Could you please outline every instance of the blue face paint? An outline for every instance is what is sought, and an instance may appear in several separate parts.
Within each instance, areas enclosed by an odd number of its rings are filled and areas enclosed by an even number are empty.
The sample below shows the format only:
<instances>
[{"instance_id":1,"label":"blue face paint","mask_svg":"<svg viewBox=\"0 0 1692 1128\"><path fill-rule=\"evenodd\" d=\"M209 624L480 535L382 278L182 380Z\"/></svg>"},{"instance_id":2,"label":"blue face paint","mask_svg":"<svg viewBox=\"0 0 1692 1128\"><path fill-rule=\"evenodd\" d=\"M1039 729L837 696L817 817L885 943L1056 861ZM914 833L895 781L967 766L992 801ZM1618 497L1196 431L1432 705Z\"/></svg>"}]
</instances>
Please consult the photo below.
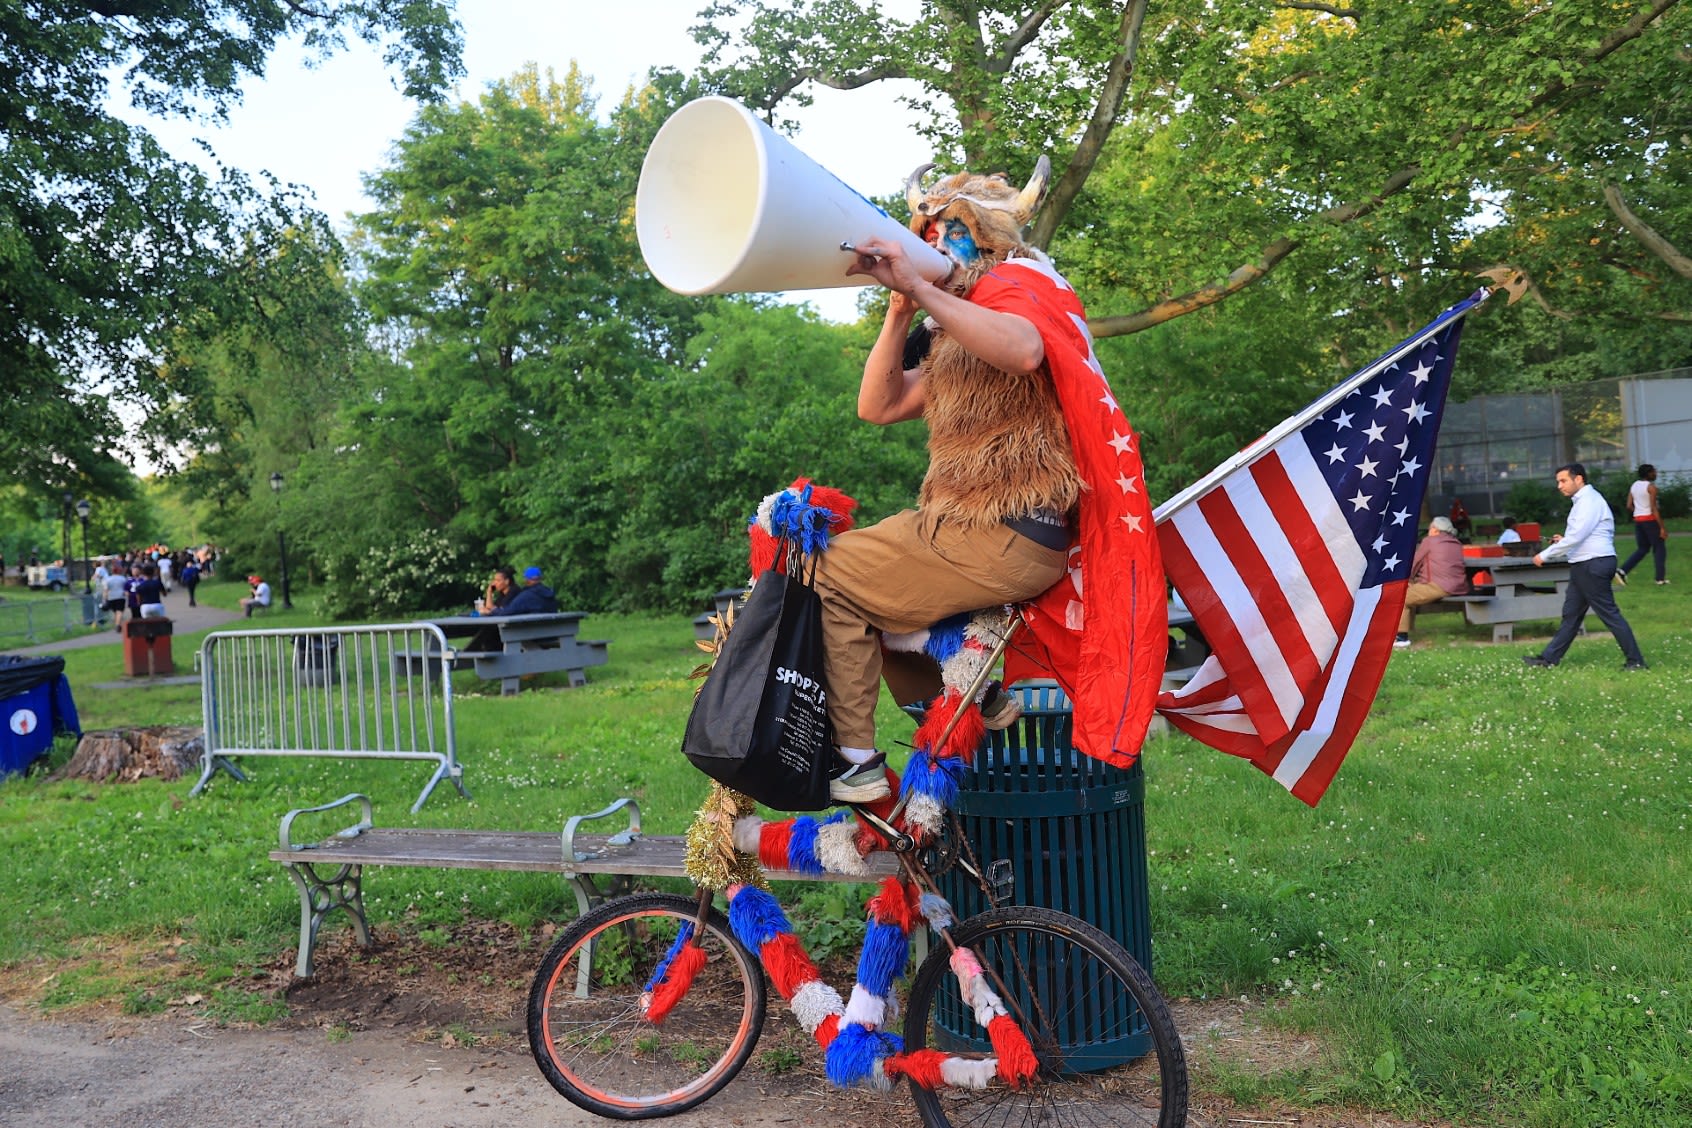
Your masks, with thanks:
<instances>
[{"instance_id":1,"label":"blue face paint","mask_svg":"<svg viewBox=\"0 0 1692 1128\"><path fill-rule=\"evenodd\" d=\"M972 265L981 255L967 226L959 220L945 220L941 243L944 251L963 265Z\"/></svg>"}]
</instances>

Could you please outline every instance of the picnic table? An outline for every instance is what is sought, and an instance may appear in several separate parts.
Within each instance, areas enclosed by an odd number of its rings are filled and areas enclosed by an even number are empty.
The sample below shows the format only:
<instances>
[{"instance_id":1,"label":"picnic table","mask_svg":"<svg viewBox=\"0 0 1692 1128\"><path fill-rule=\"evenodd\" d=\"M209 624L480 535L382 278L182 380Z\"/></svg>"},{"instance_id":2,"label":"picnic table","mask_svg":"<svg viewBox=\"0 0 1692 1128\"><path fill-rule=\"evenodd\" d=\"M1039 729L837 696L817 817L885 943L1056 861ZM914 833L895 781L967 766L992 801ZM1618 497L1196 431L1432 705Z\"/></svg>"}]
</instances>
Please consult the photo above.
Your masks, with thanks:
<instances>
[{"instance_id":1,"label":"picnic table","mask_svg":"<svg viewBox=\"0 0 1692 1128\"><path fill-rule=\"evenodd\" d=\"M1571 580L1571 568L1567 562L1559 561L1536 566L1530 556L1464 556L1464 566L1472 586L1468 594L1447 597L1435 605L1461 609L1468 623L1493 626L1493 642L1513 642L1513 626L1516 622L1560 618L1567 588Z\"/></svg>"},{"instance_id":2,"label":"picnic table","mask_svg":"<svg viewBox=\"0 0 1692 1128\"><path fill-rule=\"evenodd\" d=\"M427 620L449 639L472 636L489 627L499 631L499 649L447 651L446 660L452 669L470 669L485 680L500 680L504 696L518 693L522 677L540 673L567 671L571 687L586 685L585 668L607 662L609 640L585 640L579 637L579 626L587 613L574 611L500 616L452 616ZM426 664L443 660L440 652L424 651L394 651L395 672L417 677Z\"/></svg>"}]
</instances>

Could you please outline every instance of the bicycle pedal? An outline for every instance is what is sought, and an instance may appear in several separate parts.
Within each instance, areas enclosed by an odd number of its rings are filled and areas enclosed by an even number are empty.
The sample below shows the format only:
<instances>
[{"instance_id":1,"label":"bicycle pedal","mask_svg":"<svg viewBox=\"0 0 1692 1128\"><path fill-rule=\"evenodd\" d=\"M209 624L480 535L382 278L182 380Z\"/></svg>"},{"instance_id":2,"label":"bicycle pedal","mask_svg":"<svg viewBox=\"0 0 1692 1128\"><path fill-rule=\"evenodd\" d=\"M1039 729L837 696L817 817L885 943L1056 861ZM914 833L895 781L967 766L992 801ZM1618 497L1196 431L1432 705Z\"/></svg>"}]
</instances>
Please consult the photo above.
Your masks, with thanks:
<instances>
[{"instance_id":1,"label":"bicycle pedal","mask_svg":"<svg viewBox=\"0 0 1692 1128\"><path fill-rule=\"evenodd\" d=\"M993 902L997 903L1010 900L1014 895L1015 877L1013 863L1007 859L997 859L990 863L987 869L986 879L991 888Z\"/></svg>"}]
</instances>

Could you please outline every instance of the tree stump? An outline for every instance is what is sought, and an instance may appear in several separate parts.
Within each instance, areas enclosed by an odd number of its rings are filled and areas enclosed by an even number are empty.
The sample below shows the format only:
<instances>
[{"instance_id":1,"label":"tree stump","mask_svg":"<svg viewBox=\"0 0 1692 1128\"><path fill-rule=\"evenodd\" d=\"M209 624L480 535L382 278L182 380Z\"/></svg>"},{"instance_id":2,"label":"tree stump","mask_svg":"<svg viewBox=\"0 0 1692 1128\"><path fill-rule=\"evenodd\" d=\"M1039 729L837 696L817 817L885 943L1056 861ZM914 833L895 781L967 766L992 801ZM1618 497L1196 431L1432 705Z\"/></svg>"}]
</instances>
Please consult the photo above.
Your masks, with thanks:
<instances>
[{"instance_id":1,"label":"tree stump","mask_svg":"<svg viewBox=\"0 0 1692 1128\"><path fill-rule=\"evenodd\" d=\"M99 731L83 734L70 761L54 776L61 779L76 778L98 781L131 782L144 778L177 780L200 763L203 753L203 728L181 726L152 726L146 728Z\"/></svg>"}]
</instances>

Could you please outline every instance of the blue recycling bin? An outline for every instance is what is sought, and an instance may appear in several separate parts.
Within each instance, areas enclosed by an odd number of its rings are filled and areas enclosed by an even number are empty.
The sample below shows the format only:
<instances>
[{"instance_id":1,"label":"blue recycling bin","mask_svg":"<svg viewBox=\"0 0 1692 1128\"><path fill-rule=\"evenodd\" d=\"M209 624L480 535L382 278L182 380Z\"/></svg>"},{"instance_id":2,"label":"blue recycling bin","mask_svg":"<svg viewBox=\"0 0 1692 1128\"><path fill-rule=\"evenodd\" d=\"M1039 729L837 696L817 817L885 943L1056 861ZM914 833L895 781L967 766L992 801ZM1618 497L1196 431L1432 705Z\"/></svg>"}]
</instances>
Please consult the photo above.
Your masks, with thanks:
<instances>
[{"instance_id":1,"label":"blue recycling bin","mask_svg":"<svg viewBox=\"0 0 1692 1128\"><path fill-rule=\"evenodd\" d=\"M63 672L65 664L63 658L0 655L0 740L0 776L23 772L34 762L47 754L56 735L66 732L80 736L81 730L69 683Z\"/></svg>"}]
</instances>

